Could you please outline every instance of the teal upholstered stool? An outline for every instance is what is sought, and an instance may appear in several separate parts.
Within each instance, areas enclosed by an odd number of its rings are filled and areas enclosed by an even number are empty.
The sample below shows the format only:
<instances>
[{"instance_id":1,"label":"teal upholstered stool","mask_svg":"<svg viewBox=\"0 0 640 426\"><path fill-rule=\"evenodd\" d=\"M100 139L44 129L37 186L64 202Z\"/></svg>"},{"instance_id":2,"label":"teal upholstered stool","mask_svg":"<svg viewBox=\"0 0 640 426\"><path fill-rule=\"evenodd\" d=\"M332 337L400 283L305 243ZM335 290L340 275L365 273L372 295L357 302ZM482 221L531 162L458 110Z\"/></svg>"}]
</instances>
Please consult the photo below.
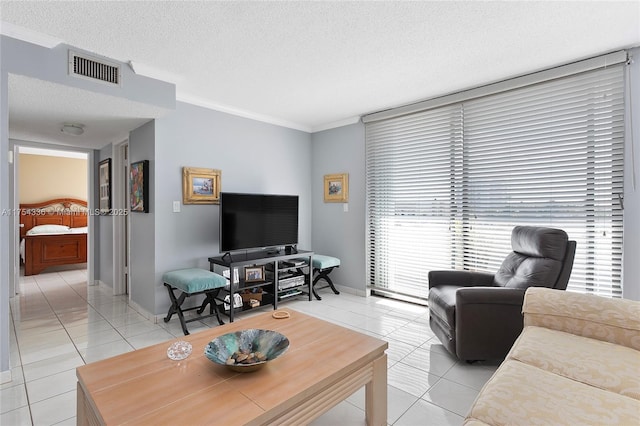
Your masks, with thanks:
<instances>
[{"instance_id":1,"label":"teal upholstered stool","mask_svg":"<svg viewBox=\"0 0 640 426\"><path fill-rule=\"evenodd\" d=\"M329 277L329 273L335 268L340 266L340 259L334 257L322 255L314 254L312 260L313 271L316 276L313 280L312 287L312 291L317 300L321 300L321 297L317 294L315 286L320 279L324 279L335 294L340 294Z\"/></svg>"},{"instance_id":2,"label":"teal upholstered stool","mask_svg":"<svg viewBox=\"0 0 640 426\"><path fill-rule=\"evenodd\" d=\"M224 324L220 317L215 299L222 288L226 287L226 279L222 276L213 272L204 269L192 268L171 271L163 274L163 281L168 290L172 304L164 321L168 322L174 313L177 313L181 323L182 329L185 335L189 334L186 323L213 316L216 316L220 325ZM201 306L183 309L181 307L187 297L199 294L205 294L205 298ZM196 309L199 315L203 312L207 304L210 304L210 310L209 315L201 316L187 320L184 317L184 312ZM180 296L176 297L174 290L178 290L181 292Z\"/></svg>"}]
</instances>

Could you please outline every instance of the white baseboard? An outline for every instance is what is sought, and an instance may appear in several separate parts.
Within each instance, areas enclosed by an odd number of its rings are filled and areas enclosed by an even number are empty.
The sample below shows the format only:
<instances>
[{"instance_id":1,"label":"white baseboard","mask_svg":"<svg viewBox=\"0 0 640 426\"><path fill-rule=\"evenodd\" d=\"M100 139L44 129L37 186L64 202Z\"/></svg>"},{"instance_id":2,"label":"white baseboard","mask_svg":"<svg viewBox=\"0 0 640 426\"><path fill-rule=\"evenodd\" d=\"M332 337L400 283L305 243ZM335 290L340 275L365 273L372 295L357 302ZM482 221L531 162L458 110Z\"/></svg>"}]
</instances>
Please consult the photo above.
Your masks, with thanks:
<instances>
[{"instance_id":1,"label":"white baseboard","mask_svg":"<svg viewBox=\"0 0 640 426\"><path fill-rule=\"evenodd\" d=\"M370 296L370 290L368 289L354 289L356 288L341 285L337 285L334 283L335 287L341 292L347 293L362 297L366 297Z\"/></svg>"},{"instance_id":2,"label":"white baseboard","mask_svg":"<svg viewBox=\"0 0 640 426\"><path fill-rule=\"evenodd\" d=\"M0 384L2 384L7 383L12 381L12 375L11 370L8 370L0 372Z\"/></svg>"},{"instance_id":3,"label":"white baseboard","mask_svg":"<svg viewBox=\"0 0 640 426\"><path fill-rule=\"evenodd\" d=\"M96 280L94 285L98 285L103 287L106 289L108 289L113 295L113 286L104 282L100 280ZM114 294L117 295L123 295L126 293L117 293L119 294Z\"/></svg>"},{"instance_id":4,"label":"white baseboard","mask_svg":"<svg viewBox=\"0 0 640 426\"><path fill-rule=\"evenodd\" d=\"M157 314L159 315L155 315L153 321L155 321L156 324L162 323L163 322L165 317L166 317L166 314Z\"/></svg>"},{"instance_id":5,"label":"white baseboard","mask_svg":"<svg viewBox=\"0 0 640 426\"><path fill-rule=\"evenodd\" d=\"M164 316L160 315L155 315L147 311L138 304L132 300L130 298L128 301L129 306L130 306L137 312L148 320L152 321L152 322L157 324L158 322L158 318L162 318Z\"/></svg>"}]
</instances>

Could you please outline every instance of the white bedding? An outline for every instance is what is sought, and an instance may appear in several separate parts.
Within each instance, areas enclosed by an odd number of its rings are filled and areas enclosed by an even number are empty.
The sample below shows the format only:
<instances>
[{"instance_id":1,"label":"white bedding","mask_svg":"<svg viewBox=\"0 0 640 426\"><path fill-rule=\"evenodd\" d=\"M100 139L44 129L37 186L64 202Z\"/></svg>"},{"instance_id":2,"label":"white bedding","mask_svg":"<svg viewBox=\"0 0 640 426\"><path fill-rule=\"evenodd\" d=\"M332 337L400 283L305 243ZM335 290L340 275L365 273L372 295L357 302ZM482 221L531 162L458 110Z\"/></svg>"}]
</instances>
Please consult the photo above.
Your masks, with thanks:
<instances>
[{"instance_id":1,"label":"white bedding","mask_svg":"<svg viewBox=\"0 0 640 426\"><path fill-rule=\"evenodd\" d=\"M43 225L34 226L34 227L27 231L26 235L36 235L43 234L60 233L64 233L69 232L70 228L64 225L48 224Z\"/></svg>"},{"instance_id":2,"label":"white bedding","mask_svg":"<svg viewBox=\"0 0 640 426\"><path fill-rule=\"evenodd\" d=\"M87 233L88 231L88 227L80 227L76 228L69 228L68 232L51 232L47 234L74 234ZM24 262L25 258L25 240L24 238L20 240L19 247L20 256L23 262ZM42 232L41 234L37 234L39 235L43 235Z\"/></svg>"}]
</instances>

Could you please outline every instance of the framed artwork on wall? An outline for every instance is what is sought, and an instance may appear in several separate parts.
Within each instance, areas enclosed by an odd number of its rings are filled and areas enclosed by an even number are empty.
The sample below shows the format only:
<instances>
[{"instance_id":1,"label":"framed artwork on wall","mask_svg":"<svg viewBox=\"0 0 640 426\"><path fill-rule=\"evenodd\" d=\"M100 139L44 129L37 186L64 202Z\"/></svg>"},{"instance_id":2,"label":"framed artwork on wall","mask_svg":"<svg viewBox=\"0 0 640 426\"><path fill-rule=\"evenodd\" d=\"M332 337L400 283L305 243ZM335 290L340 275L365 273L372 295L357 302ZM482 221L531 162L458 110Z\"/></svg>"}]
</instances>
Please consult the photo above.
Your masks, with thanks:
<instances>
[{"instance_id":1,"label":"framed artwork on wall","mask_svg":"<svg viewBox=\"0 0 640 426\"><path fill-rule=\"evenodd\" d=\"M183 204L219 204L220 200L221 170L203 168L183 167Z\"/></svg>"},{"instance_id":2,"label":"framed artwork on wall","mask_svg":"<svg viewBox=\"0 0 640 426\"><path fill-rule=\"evenodd\" d=\"M111 158L109 158L104 160L100 161L99 166L99 212L101 215L106 214L110 214L111 210Z\"/></svg>"},{"instance_id":3,"label":"framed artwork on wall","mask_svg":"<svg viewBox=\"0 0 640 426\"><path fill-rule=\"evenodd\" d=\"M130 170L130 210L133 212L140 212L149 213L149 161L146 160L131 163Z\"/></svg>"},{"instance_id":4,"label":"framed artwork on wall","mask_svg":"<svg viewBox=\"0 0 640 426\"><path fill-rule=\"evenodd\" d=\"M324 202L333 202L344 203L348 202L348 173L343 173L339 174L330 174L324 176Z\"/></svg>"}]
</instances>

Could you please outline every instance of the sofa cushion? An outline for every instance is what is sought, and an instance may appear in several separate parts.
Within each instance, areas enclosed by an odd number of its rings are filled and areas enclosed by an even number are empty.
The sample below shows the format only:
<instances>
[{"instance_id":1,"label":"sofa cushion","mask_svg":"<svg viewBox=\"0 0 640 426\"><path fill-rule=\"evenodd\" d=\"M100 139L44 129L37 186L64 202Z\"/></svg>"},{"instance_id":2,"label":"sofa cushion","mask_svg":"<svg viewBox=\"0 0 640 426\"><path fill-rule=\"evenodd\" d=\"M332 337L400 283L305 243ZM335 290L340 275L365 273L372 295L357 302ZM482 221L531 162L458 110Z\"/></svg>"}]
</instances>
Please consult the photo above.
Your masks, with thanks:
<instances>
[{"instance_id":1,"label":"sofa cushion","mask_svg":"<svg viewBox=\"0 0 640 426\"><path fill-rule=\"evenodd\" d=\"M497 425L520 425L543 424L553 425L604 424L630 425L640 424L640 401L612 392L606 391L512 359L506 359L485 385L473 405L465 423L467 425L478 424L477 421Z\"/></svg>"},{"instance_id":2,"label":"sofa cushion","mask_svg":"<svg viewBox=\"0 0 640 426\"><path fill-rule=\"evenodd\" d=\"M334 267L339 267L341 262L339 258L324 255L314 254L312 258L312 264L314 269L322 270Z\"/></svg>"},{"instance_id":3,"label":"sofa cushion","mask_svg":"<svg viewBox=\"0 0 640 426\"><path fill-rule=\"evenodd\" d=\"M456 292L460 287L452 285L444 285L431 288L428 295L428 299L430 314L438 317L441 323L445 323L450 329L453 329L455 325Z\"/></svg>"},{"instance_id":4,"label":"sofa cushion","mask_svg":"<svg viewBox=\"0 0 640 426\"><path fill-rule=\"evenodd\" d=\"M475 419L468 419L464 422L464 426L484 426L489 424Z\"/></svg>"},{"instance_id":5,"label":"sofa cushion","mask_svg":"<svg viewBox=\"0 0 640 426\"><path fill-rule=\"evenodd\" d=\"M174 270L163 274L163 282L168 284L188 294L197 293L202 291L211 290L218 288L223 287L227 284L226 279L222 276L216 273L207 270L195 268L187 268L189 269Z\"/></svg>"},{"instance_id":6,"label":"sofa cushion","mask_svg":"<svg viewBox=\"0 0 640 426\"><path fill-rule=\"evenodd\" d=\"M569 292L559 292L541 288L529 288L523 305L524 327L532 325L540 326L613 343L640 350L640 303L632 300L600 297L594 295Z\"/></svg>"},{"instance_id":7,"label":"sofa cushion","mask_svg":"<svg viewBox=\"0 0 640 426\"><path fill-rule=\"evenodd\" d=\"M509 354L508 357L561 376L574 380L602 389L640 400L640 352L623 346L562 332L539 327L530 326L525 328Z\"/></svg>"}]
</instances>

